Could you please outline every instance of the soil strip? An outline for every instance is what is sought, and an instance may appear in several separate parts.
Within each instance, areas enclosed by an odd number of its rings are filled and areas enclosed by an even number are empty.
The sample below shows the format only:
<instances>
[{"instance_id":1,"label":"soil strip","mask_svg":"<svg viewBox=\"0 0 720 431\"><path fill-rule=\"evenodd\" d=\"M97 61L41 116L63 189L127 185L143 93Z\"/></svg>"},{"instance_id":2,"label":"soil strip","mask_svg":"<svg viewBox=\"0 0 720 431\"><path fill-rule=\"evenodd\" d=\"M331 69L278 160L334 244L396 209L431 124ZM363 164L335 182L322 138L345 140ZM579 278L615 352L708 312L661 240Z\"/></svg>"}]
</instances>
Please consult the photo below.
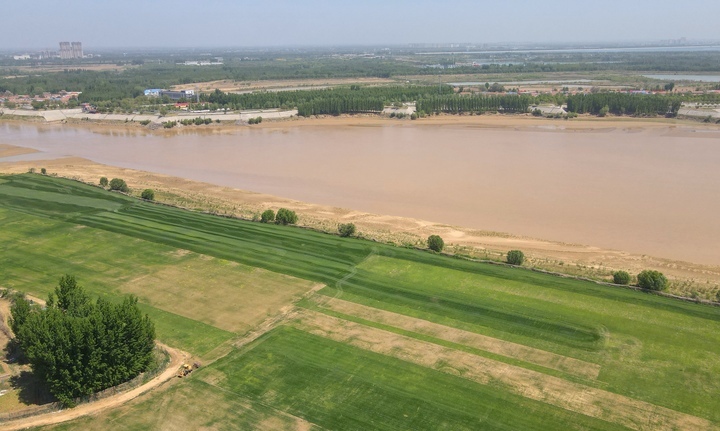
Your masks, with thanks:
<instances>
[{"instance_id":1,"label":"soil strip","mask_svg":"<svg viewBox=\"0 0 720 431\"><path fill-rule=\"evenodd\" d=\"M595 364L514 343L435 323L338 299L317 297L315 301L322 307L341 313L359 317L363 319L417 333L430 336L455 343L553 369L588 379L597 379L601 367Z\"/></svg>"}]
</instances>

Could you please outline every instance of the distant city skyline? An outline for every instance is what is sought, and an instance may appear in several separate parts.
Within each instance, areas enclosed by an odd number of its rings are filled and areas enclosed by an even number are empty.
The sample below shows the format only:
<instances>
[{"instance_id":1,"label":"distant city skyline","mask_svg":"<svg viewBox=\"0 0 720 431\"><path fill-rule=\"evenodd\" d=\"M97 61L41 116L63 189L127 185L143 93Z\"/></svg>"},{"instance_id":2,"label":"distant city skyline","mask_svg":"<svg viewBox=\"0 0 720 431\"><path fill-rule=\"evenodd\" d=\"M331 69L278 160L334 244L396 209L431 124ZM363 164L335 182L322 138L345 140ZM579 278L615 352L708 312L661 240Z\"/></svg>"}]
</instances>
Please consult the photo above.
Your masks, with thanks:
<instances>
[{"instance_id":1,"label":"distant city skyline","mask_svg":"<svg viewBox=\"0 0 720 431\"><path fill-rule=\"evenodd\" d=\"M606 0L602 2L548 0L542 1L521 0L498 2L458 0L440 1L414 0L369 0L350 3L326 0L291 1L287 0L245 1L211 0L202 3L186 0L123 1L110 3L87 0L37 0L32 2L10 2L3 6L3 36L0 40L1 50L44 49L56 47L60 41L83 41L84 48L211 47L394 45L418 43L531 43L647 42L685 38L689 40L719 40L716 20L720 13L720 2L707 0L688 0L681 2L665 0Z\"/></svg>"}]
</instances>

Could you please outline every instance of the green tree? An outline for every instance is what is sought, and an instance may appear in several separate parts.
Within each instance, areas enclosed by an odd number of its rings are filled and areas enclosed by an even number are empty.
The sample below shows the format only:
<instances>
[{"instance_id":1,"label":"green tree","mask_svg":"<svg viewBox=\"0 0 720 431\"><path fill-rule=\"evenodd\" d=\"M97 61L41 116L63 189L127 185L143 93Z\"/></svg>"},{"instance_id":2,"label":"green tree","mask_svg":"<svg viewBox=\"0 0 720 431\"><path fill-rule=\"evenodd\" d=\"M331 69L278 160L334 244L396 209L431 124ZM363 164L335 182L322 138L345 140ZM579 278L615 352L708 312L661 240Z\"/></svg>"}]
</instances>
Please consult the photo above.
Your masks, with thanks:
<instances>
[{"instance_id":1,"label":"green tree","mask_svg":"<svg viewBox=\"0 0 720 431\"><path fill-rule=\"evenodd\" d=\"M610 109L608 105L605 105L599 110L598 115L600 117L604 117L608 114Z\"/></svg>"},{"instance_id":2,"label":"green tree","mask_svg":"<svg viewBox=\"0 0 720 431\"><path fill-rule=\"evenodd\" d=\"M35 375L46 384L50 392L66 406L72 406L75 399L127 381L147 369L152 361L155 335L154 324L137 308L137 298L127 297L121 304L114 304L102 299L93 302L72 276L68 275L62 277L54 293L48 299L46 308L31 307L25 298L18 297L12 307L12 323L17 344L27 359Z\"/></svg>"},{"instance_id":3,"label":"green tree","mask_svg":"<svg viewBox=\"0 0 720 431\"><path fill-rule=\"evenodd\" d=\"M79 315L86 313L90 300L83 288L78 285L75 277L71 275L65 275L60 278L59 283L54 292L54 296L50 295L48 302L48 306L55 306L64 312Z\"/></svg>"},{"instance_id":4,"label":"green tree","mask_svg":"<svg viewBox=\"0 0 720 431\"><path fill-rule=\"evenodd\" d=\"M489 86L488 91L491 92L505 92L505 87L500 84L496 82Z\"/></svg>"},{"instance_id":5,"label":"green tree","mask_svg":"<svg viewBox=\"0 0 720 431\"><path fill-rule=\"evenodd\" d=\"M125 193L129 192L129 189L125 181L121 179L117 178L114 178L109 182L110 190L122 191L121 192Z\"/></svg>"},{"instance_id":6,"label":"green tree","mask_svg":"<svg viewBox=\"0 0 720 431\"><path fill-rule=\"evenodd\" d=\"M613 273L613 282L616 284L624 285L628 285L630 282L630 275L628 272L620 270Z\"/></svg>"},{"instance_id":7,"label":"green tree","mask_svg":"<svg viewBox=\"0 0 720 431\"><path fill-rule=\"evenodd\" d=\"M261 215L260 221L263 223L267 223L272 222L275 220L275 214L273 210L269 209L264 211Z\"/></svg>"},{"instance_id":8,"label":"green tree","mask_svg":"<svg viewBox=\"0 0 720 431\"><path fill-rule=\"evenodd\" d=\"M650 290L661 291L667 289L668 280L663 274L658 271L654 270L643 270L637 277L639 287Z\"/></svg>"},{"instance_id":9,"label":"green tree","mask_svg":"<svg viewBox=\"0 0 720 431\"><path fill-rule=\"evenodd\" d=\"M47 172L46 168L41 168L41 173L42 175L46 175L47 173Z\"/></svg>"},{"instance_id":10,"label":"green tree","mask_svg":"<svg viewBox=\"0 0 720 431\"><path fill-rule=\"evenodd\" d=\"M284 208L280 208L277 213L275 219L275 223L284 225L293 224L297 223L298 218L295 212Z\"/></svg>"},{"instance_id":11,"label":"green tree","mask_svg":"<svg viewBox=\"0 0 720 431\"><path fill-rule=\"evenodd\" d=\"M345 224L339 224L338 227L338 232L341 237L349 237L355 235L356 231L356 226L352 223L349 223Z\"/></svg>"},{"instance_id":12,"label":"green tree","mask_svg":"<svg viewBox=\"0 0 720 431\"><path fill-rule=\"evenodd\" d=\"M155 197L154 192L152 189L145 189L141 194L141 198L146 200L153 201Z\"/></svg>"},{"instance_id":13,"label":"green tree","mask_svg":"<svg viewBox=\"0 0 720 431\"><path fill-rule=\"evenodd\" d=\"M27 319L31 311L31 307L29 301L26 300L23 294L17 293L11 299L12 305L10 310L11 314L11 318L9 320L10 327L16 335Z\"/></svg>"},{"instance_id":14,"label":"green tree","mask_svg":"<svg viewBox=\"0 0 720 431\"><path fill-rule=\"evenodd\" d=\"M432 235L427 238L427 244L429 249L434 251L436 252L440 252L443 250L444 246L444 242L442 238L440 236L436 235Z\"/></svg>"},{"instance_id":15,"label":"green tree","mask_svg":"<svg viewBox=\"0 0 720 431\"><path fill-rule=\"evenodd\" d=\"M108 185L108 178L106 177L101 177L99 181L99 184L103 187L107 187Z\"/></svg>"},{"instance_id":16,"label":"green tree","mask_svg":"<svg viewBox=\"0 0 720 431\"><path fill-rule=\"evenodd\" d=\"M522 251L518 250L512 250L507 253L507 263L513 265L522 265L525 259L524 253Z\"/></svg>"}]
</instances>

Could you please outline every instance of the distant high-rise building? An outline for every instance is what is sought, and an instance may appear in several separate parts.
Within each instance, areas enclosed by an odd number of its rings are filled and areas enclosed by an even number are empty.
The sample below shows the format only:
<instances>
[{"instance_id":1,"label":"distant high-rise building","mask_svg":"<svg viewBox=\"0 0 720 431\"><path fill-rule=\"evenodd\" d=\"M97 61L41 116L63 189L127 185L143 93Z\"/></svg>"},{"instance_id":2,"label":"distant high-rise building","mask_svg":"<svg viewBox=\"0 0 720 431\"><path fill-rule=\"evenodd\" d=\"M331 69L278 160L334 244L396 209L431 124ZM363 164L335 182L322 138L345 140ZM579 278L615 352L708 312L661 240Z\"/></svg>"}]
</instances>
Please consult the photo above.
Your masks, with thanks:
<instances>
[{"instance_id":1,"label":"distant high-rise building","mask_svg":"<svg viewBox=\"0 0 720 431\"><path fill-rule=\"evenodd\" d=\"M72 51L71 46L69 42L61 42L59 43L60 47L59 55L61 59L71 59L72 57Z\"/></svg>"},{"instance_id":2,"label":"distant high-rise building","mask_svg":"<svg viewBox=\"0 0 720 431\"><path fill-rule=\"evenodd\" d=\"M80 42L72 42L72 46L73 58L83 58L83 54L82 43Z\"/></svg>"},{"instance_id":3,"label":"distant high-rise building","mask_svg":"<svg viewBox=\"0 0 720 431\"><path fill-rule=\"evenodd\" d=\"M72 59L83 58L83 51L81 42L59 42L60 47L59 56L62 59Z\"/></svg>"}]
</instances>

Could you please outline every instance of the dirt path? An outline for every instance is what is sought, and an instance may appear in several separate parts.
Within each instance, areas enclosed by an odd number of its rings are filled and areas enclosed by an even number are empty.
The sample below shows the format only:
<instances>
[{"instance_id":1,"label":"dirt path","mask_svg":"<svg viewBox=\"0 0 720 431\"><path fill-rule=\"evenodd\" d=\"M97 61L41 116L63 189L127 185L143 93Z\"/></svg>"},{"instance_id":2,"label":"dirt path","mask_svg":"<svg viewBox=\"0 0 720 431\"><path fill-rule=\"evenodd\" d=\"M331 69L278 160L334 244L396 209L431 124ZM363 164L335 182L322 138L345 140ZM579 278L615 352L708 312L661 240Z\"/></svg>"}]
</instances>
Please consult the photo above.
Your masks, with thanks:
<instances>
[{"instance_id":1,"label":"dirt path","mask_svg":"<svg viewBox=\"0 0 720 431\"><path fill-rule=\"evenodd\" d=\"M64 422L119 406L157 387L163 383L175 377L180 366L189 359L190 355L186 352L158 343L158 345L169 353L170 357L170 362L166 370L145 384L129 391L73 408L31 417L19 419L0 424L0 431L10 431L55 424Z\"/></svg>"},{"instance_id":2,"label":"dirt path","mask_svg":"<svg viewBox=\"0 0 720 431\"><path fill-rule=\"evenodd\" d=\"M233 347L240 348L254 341L264 334L268 332L283 323L298 316L298 309L293 305L290 305L283 307L277 315L271 316L266 319L247 334L233 343ZM302 296L301 299L313 296L317 292L326 286L322 282L314 285L311 289Z\"/></svg>"}]
</instances>

